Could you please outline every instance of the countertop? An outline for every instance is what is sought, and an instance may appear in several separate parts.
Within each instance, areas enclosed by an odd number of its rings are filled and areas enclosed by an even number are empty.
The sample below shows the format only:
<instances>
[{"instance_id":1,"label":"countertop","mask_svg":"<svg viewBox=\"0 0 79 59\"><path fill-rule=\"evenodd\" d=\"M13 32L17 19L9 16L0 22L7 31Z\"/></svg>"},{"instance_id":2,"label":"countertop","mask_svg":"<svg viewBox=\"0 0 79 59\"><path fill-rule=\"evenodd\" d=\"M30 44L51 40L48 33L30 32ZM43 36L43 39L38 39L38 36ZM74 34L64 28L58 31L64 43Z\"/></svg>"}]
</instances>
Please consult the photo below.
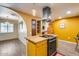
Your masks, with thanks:
<instances>
[{"instance_id":1,"label":"countertop","mask_svg":"<svg viewBox=\"0 0 79 59\"><path fill-rule=\"evenodd\" d=\"M32 41L30 42L36 43L46 40L48 40L48 38L37 36L31 36L27 37L27 40ZM54 37L56 37L56 35L52 34L50 34ZM50 35L49 33L48 35Z\"/></svg>"},{"instance_id":2,"label":"countertop","mask_svg":"<svg viewBox=\"0 0 79 59\"><path fill-rule=\"evenodd\" d=\"M30 36L26 38L28 39L28 40L34 43L36 43L49 39L47 38L46 38L38 36Z\"/></svg>"}]
</instances>

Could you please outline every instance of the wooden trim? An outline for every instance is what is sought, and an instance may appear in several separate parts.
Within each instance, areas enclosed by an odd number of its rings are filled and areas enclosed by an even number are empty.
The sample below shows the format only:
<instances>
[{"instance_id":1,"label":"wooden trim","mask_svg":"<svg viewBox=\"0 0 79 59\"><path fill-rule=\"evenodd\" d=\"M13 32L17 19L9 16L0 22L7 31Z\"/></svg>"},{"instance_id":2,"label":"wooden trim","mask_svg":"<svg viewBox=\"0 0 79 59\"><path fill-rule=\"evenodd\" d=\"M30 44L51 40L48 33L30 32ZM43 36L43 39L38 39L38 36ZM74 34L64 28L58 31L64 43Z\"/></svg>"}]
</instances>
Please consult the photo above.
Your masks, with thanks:
<instances>
[{"instance_id":1,"label":"wooden trim","mask_svg":"<svg viewBox=\"0 0 79 59\"><path fill-rule=\"evenodd\" d=\"M37 44L32 41L28 39L27 38L28 41L34 44Z\"/></svg>"}]
</instances>

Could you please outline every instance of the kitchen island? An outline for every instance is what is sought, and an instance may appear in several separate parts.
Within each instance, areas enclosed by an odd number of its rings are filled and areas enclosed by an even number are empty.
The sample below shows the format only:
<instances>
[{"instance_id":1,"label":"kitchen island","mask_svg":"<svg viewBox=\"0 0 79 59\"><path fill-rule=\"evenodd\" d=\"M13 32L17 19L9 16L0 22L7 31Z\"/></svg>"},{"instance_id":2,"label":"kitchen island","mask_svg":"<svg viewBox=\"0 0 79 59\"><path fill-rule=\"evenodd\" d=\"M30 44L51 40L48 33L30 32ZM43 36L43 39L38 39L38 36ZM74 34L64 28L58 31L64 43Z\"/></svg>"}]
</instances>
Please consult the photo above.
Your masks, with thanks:
<instances>
[{"instance_id":1,"label":"kitchen island","mask_svg":"<svg viewBox=\"0 0 79 59\"><path fill-rule=\"evenodd\" d=\"M47 38L45 38L37 36L31 36L29 37L28 37L27 50L27 55L30 56L47 56Z\"/></svg>"},{"instance_id":2,"label":"kitchen island","mask_svg":"<svg viewBox=\"0 0 79 59\"><path fill-rule=\"evenodd\" d=\"M49 45L49 40L52 40L51 38L50 39L49 38L47 38L47 36L46 37L43 37L43 36L30 36L28 37L28 43L27 43L27 54L28 56L47 56L49 52L48 51L50 48L48 45ZM54 38L55 36L53 37L52 35L52 38ZM55 45L57 44L55 43ZM51 45L52 46L52 45ZM53 47L52 48L53 48ZM53 49L54 50L54 49Z\"/></svg>"}]
</instances>

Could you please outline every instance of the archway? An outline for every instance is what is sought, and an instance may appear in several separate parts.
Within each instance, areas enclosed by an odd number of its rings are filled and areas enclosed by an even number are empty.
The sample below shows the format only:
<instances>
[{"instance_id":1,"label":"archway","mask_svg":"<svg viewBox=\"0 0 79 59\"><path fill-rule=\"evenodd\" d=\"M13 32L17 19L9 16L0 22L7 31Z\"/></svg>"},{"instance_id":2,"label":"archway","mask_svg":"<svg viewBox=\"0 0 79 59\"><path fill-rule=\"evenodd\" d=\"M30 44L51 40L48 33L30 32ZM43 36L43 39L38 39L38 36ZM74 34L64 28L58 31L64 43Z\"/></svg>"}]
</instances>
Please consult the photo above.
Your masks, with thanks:
<instances>
[{"instance_id":1,"label":"archway","mask_svg":"<svg viewBox=\"0 0 79 59\"><path fill-rule=\"evenodd\" d=\"M8 8L1 6L0 5L1 12L0 17L1 19L5 19L18 20L18 26L19 24L18 29L18 37L21 42L26 45L26 41L27 33L27 27L22 17L20 16L22 15L20 15L16 12ZM4 11L4 12L3 13L3 11Z\"/></svg>"}]
</instances>

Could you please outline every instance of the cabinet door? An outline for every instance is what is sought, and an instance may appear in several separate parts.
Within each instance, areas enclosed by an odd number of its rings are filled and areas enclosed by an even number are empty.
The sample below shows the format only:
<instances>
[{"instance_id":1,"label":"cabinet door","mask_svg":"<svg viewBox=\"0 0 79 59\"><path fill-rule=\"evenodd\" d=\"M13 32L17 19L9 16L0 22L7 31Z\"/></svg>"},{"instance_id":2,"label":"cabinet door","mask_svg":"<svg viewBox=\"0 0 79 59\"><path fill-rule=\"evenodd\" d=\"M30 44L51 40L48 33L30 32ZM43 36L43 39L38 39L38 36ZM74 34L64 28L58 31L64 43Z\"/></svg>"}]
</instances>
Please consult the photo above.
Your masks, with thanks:
<instances>
[{"instance_id":1,"label":"cabinet door","mask_svg":"<svg viewBox=\"0 0 79 59\"><path fill-rule=\"evenodd\" d=\"M32 19L32 36L35 36L36 34L36 20L34 19Z\"/></svg>"},{"instance_id":2,"label":"cabinet door","mask_svg":"<svg viewBox=\"0 0 79 59\"><path fill-rule=\"evenodd\" d=\"M35 51L36 47L33 43L28 41L27 48L27 55L30 56L35 56L36 55L35 53L36 49Z\"/></svg>"},{"instance_id":3,"label":"cabinet door","mask_svg":"<svg viewBox=\"0 0 79 59\"><path fill-rule=\"evenodd\" d=\"M37 48L37 56L47 56L47 44L44 44L38 47Z\"/></svg>"}]
</instances>

